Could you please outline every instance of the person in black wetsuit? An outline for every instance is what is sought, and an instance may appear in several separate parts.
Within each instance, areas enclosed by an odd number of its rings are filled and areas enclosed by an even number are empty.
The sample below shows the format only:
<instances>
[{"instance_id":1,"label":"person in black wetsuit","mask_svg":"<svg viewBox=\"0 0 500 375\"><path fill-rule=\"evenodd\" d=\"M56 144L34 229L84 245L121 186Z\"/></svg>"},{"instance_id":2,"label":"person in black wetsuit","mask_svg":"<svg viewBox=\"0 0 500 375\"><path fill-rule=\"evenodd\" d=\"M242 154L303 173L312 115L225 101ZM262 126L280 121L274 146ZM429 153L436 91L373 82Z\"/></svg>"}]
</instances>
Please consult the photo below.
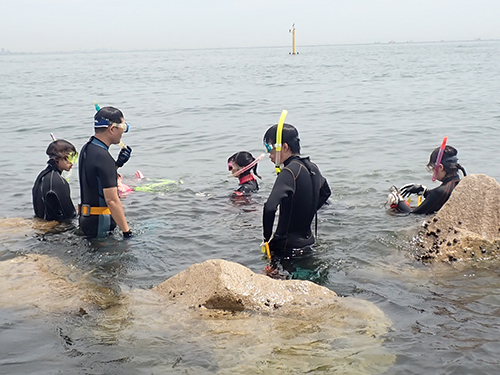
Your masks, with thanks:
<instances>
[{"instance_id":1,"label":"person in black wetsuit","mask_svg":"<svg viewBox=\"0 0 500 375\"><path fill-rule=\"evenodd\" d=\"M436 175L436 179L443 183L436 188L430 190L425 186L418 184L407 184L400 188L400 193L403 198L407 197L413 194L422 196L426 199L418 206L412 209L404 200L399 199L398 201L393 203L392 208L400 212L406 212L416 214L431 214L439 211L449 198L460 179L458 172L460 169L465 177L467 172L458 162L458 152L453 146L446 146L440 164L436 165L437 158L440 148L436 148L431 154L427 166L433 172L437 167Z\"/></svg>"},{"instance_id":2,"label":"person in black wetsuit","mask_svg":"<svg viewBox=\"0 0 500 375\"><path fill-rule=\"evenodd\" d=\"M117 168L122 167L129 159L132 150L129 146L122 148L116 162L108 151L110 144L119 144L123 133L128 131L128 125L125 121L123 114L119 109L112 107L102 107L94 116L95 133L80 151L79 170L81 203L79 207L79 224L82 231L89 237L101 237L106 235L118 225L122 231L125 238L131 237L132 234L128 225L118 193L117 182Z\"/></svg>"},{"instance_id":3,"label":"person in black wetsuit","mask_svg":"<svg viewBox=\"0 0 500 375\"><path fill-rule=\"evenodd\" d=\"M259 187L256 179L253 174L260 178L257 172L257 166L258 160L255 159L250 152L242 151L232 155L228 159L228 169L233 177L238 177L239 181L239 187L231 195L232 198L247 196L259 190Z\"/></svg>"},{"instance_id":4,"label":"person in black wetsuit","mask_svg":"<svg viewBox=\"0 0 500 375\"><path fill-rule=\"evenodd\" d=\"M295 256L310 251L310 246L314 244L315 239L311 229L311 223L319 208L326 203L331 193L327 180L322 176L319 168L306 157L300 157L300 141L297 129L289 124L283 124L282 135L282 148L280 152L276 152L277 125L270 127L264 135L264 143L270 155L271 161L277 165L277 157L284 166L277 178L263 209L263 232L264 242L268 242L272 257L286 258ZM279 217L277 226L274 235L272 232L276 211L279 206Z\"/></svg>"},{"instance_id":5,"label":"person in black wetsuit","mask_svg":"<svg viewBox=\"0 0 500 375\"><path fill-rule=\"evenodd\" d=\"M49 157L47 168L39 174L32 189L33 203L34 211L36 217L47 220L55 220L61 222L70 220L76 216L76 211L71 198L69 183L61 176L62 171L70 171L76 159L78 154L73 144L62 139L51 142L47 148L46 153Z\"/></svg>"}]
</instances>

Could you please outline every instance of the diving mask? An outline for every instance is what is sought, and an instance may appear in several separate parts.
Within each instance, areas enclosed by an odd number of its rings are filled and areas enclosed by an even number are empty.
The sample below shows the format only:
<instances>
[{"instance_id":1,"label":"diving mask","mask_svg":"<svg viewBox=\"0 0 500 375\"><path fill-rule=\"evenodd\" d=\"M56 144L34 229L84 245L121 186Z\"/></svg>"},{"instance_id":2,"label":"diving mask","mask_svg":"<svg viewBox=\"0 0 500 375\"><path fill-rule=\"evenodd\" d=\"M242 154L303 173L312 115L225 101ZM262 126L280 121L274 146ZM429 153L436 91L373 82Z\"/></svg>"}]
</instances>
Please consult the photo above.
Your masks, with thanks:
<instances>
[{"instance_id":1,"label":"diving mask","mask_svg":"<svg viewBox=\"0 0 500 375\"><path fill-rule=\"evenodd\" d=\"M124 133L127 133L128 132L130 127L128 123L126 122L118 124L113 124L116 126L124 130Z\"/></svg>"},{"instance_id":2,"label":"diving mask","mask_svg":"<svg viewBox=\"0 0 500 375\"><path fill-rule=\"evenodd\" d=\"M74 151L71 151L65 158L66 160L71 163L74 164L78 161L78 152Z\"/></svg>"},{"instance_id":3,"label":"diving mask","mask_svg":"<svg viewBox=\"0 0 500 375\"><path fill-rule=\"evenodd\" d=\"M103 128L111 126L109 125L114 125L124 130L124 134L128 132L130 127L128 123L127 122L119 123L113 123L109 120L104 118L101 118L97 120L94 120L94 127L97 128Z\"/></svg>"},{"instance_id":4,"label":"diving mask","mask_svg":"<svg viewBox=\"0 0 500 375\"><path fill-rule=\"evenodd\" d=\"M274 149L276 149L277 145L278 144L271 145L267 143L264 142L264 145L268 153L272 153L270 152Z\"/></svg>"}]
</instances>

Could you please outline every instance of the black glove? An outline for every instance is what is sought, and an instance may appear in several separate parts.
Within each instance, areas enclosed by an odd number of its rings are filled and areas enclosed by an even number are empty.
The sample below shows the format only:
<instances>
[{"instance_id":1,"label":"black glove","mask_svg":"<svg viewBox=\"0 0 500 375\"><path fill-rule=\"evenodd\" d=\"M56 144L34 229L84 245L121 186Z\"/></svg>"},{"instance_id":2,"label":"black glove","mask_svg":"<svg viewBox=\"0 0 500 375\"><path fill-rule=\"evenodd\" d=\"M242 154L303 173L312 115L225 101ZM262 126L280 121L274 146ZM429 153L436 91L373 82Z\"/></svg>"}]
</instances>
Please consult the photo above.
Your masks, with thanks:
<instances>
[{"instance_id":1,"label":"black glove","mask_svg":"<svg viewBox=\"0 0 500 375\"><path fill-rule=\"evenodd\" d=\"M399 189L402 196L406 198L407 197L413 194L420 195L424 195L428 188L424 186L419 184L406 184Z\"/></svg>"},{"instance_id":2,"label":"black glove","mask_svg":"<svg viewBox=\"0 0 500 375\"><path fill-rule=\"evenodd\" d=\"M130 146L126 146L126 148L122 148L115 163L117 167L122 167L130 158L132 150Z\"/></svg>"},{"instance_id":3,"label":"black glove","mask_svg":"<svg viewBox=\"0 0 500 375\"><path fill-rule=\"evenodd\" d=\"M123 232L123 237L127 239L133 237L132 231L130 230L127 232Z\"/></svg>"}]
</instances>

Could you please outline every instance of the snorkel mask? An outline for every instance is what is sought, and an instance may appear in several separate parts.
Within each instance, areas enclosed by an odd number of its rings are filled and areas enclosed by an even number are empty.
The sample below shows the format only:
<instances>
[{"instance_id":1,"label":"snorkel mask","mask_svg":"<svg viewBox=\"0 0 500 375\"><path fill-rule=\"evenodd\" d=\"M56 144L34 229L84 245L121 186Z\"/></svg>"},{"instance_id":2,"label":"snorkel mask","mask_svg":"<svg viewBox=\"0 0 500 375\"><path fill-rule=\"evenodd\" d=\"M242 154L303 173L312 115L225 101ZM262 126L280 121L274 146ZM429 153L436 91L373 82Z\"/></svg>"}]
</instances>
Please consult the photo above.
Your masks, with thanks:
<instances>
[{"instance_id":1,"label":"snorkel mask","mask_svg":"<svg viewBox=\"0 0 500 375\"><path fill-rule=\"evenodd\" d=\"M78 152L74 151L72 151L66 156L66 160L71 163L74 164L76 164L78 160Z\"/></svg>"},{"instance_id":2,"label":"snorkel mask","mask_svg":"<svg viewBox=\"0 0 500 375\"><path fill-rule=\"evenodd\" d=\"M65 159L72 164L76 164L78 160L78 155L79 155L77 151L71 151L65 156L60 155L62 154L55 154L51 155L51 158L58 158ZM53 133L50 133L53 143L54 142L57 140Z\"/></svg>"},{"instance_id":3,"label":"snorkel mask","mask_svg":"<svg viewBox=\"0 0 500 375\"><path fill-rule=\"evenodd\" d=\"M234 177L238 177L239 176L243 173L253 168L265 155L266 154L261 154L261 155L249 164L246 166L235 172L230 174L230 176ZM233 170L233 166L231 162L232 161L228 162L228 170L231 172Z\"/></svg>"},{"instance_id":4,"label":"snorkel mask","mask_svg":"<svg viewBox=\"0 0 500 375\"><path fill-rule=\"evenodd\" d=\"M124 130L124 133L128 133L130 126L127 122L118 124L114 123L109 120L105 118L101 118L98 120L94 120L94 128L100 128L109 127L110 125L114 125ZM101 109L99 105L95 102L94 101L94 105L97 113Z\"/></svg>"}]
</instances>

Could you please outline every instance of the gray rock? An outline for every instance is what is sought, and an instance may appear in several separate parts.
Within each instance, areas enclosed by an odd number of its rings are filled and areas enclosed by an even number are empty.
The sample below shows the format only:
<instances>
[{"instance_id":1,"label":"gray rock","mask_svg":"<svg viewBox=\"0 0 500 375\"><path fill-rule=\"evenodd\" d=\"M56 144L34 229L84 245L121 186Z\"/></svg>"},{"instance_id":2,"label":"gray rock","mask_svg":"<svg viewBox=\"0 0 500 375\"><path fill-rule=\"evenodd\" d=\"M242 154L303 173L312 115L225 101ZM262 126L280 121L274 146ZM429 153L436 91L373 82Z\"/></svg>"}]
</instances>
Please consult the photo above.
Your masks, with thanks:
<instances>
[{"instance_id":1,"label":"gray rock","mask_svg":"<svg viewBox=\"0 0 500 375\"><path fill-rule=\"evenodd\" d=\"M500 185L494 178L482 175L470 175L462 179L453 192L449 199L436 215L424 223L424 230L420 237L419 248L417 252L417 258L425 262L450 262L474 259L486 259L498 257L500 253Z\"/></svg>"}]
</instances>

